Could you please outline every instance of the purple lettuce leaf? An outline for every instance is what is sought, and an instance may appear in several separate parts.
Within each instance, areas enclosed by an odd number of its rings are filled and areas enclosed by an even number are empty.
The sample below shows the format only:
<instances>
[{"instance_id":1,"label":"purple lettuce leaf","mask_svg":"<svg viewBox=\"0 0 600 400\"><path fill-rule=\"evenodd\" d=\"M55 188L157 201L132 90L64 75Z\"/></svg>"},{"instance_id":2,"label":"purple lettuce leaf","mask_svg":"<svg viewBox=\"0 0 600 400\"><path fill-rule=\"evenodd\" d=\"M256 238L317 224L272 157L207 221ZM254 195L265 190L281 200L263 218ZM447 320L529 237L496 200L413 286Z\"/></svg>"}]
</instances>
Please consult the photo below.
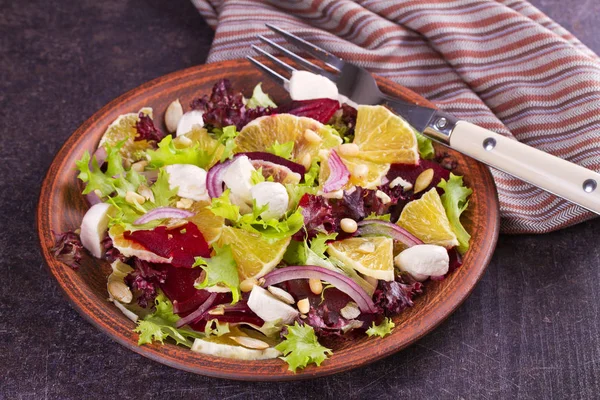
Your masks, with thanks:
<instances>
[{"instance_id":1,"label":"purple lettuce leaf","mask_svg":"<svg viewBox=\"0 0 600 400\"><path fill-rule=\"evenodd\" d=\"M423 285L419 282L415 281L410 277L402 274L393 281L388 282L380 281L377 289L374 294L374 303L381 308L387 316L391 316L399 314L405 309L414 305L413 298L416 294L422 293Z\"/></svg>"},{"instance_id":2,"label":"purple lettuce leaf","mask_svg":"<svg viewBox=\"0 0 600 400\"><path fill-rule=\"evenodd\" d=\"M136 126L137 134L134 140L137 141L143 140L160 142L166 135L156 127L151 117L141 112L139 114L139 121L136 122Z\"/></svg>"},{"instance_id":3,"label":"purple lettuce leaf","mask_svg":"<svg viewBox=\"0 0 600 400\"><path fill-rule=\"evenodd\" d=\"M79 236L73 231L68 231L58 234L52 232L55 237L55 243L51 250L56 258L70 267L74 270L78 270L81 264L80 263L84 249Z\"/></svg>"},{"instance_id":4,"label":"purple lettuce leaf","mask_svg":"<svg viewBox=\"0 0 600 400\"><path fill-rule=\"evenodd\" d=\"M134 257L134 271L133 271L125 277L125 283L132 289L138 292L137 302L141 307L146 308L149 304L153 305L159 289L160 285L164 283L166 278L167 273L153 264Z\"/></svg>"}]
</instances>

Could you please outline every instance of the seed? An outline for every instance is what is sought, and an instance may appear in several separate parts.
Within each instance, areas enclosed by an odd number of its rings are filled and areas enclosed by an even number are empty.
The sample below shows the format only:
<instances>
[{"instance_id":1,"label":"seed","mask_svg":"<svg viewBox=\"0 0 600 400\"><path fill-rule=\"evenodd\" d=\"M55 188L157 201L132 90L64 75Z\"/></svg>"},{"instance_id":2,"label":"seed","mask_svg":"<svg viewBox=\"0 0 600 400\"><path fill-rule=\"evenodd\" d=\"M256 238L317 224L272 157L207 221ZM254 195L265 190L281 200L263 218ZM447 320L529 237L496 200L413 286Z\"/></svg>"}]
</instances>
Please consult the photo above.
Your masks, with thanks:
<instances>
[{"instance_id":1,"label":"seed","mask_svg":"<svg viewBox=\"0 0 600 400\"><path fill-rule=\"evenodd\" d=\"M384 205L389 203L391 202L391 198L385 193L380 190L377 190L375 194L376 194L376 198L377 196L381 200Z\"/></svg>"},{"instance_id":2,"label":"seed","mask_svg":"<svg viewBox=\"0 0 600 400\"><path fill-rule=\"evenodd\" d=\"M151 189L147 186L143 184L138 187L138 193L143 196L146 200L150 201L154 201L154 195Z\"/></svg>"},{"instance_id":3,"label":"seed","mask_svg":"<svg viewBox=\"0 0 600 400\"><path fill-rule=\"evenodd\" d=\"M352 175L354 175L356 178L361 179L366 177L369 171L367 166L363 164L360 164L355 167L355 168Z\"/></svg>"},{"instance_id":4,"label":"seed","mask_svg":"<svg viewBox=\"0 0 600 400\"><path fill-rule=\"evenodd\" d=\"M108 291L113 298L120 302L128 304L132 301L133 296L131 291L127 285L122 281L118 279L109 279L107 286Z\"/></svg>"},{"instance_id":5,"label":"seed","mask_svg":"<svg viewBox=\"0 0 600 400\"><path fill-rule=\"evenodd\" d=\"M343 144L338 147L338 152L340 155L349 156L355 156L359 154L359 148L357 144L353 143L345 143L347 144Z\"/></svg>"},{"instance_id":6,"label":"seed","mask_svg":"<svg viewBox=\"0 0 600 400\"><path fill-rule=\"evenodd\" d=\"M142 160L132 164L131 169L132 169L137 172L143 172L145 168L148 164L148 161L144 160Z\"/></svg>"},{"instance_id":7,"label":"seed","mask_svg":"<svg viewBox=\"0 0 600 400\"><path fill-rule=\"evenodd\" d=\"M309 283L310 289L313 294L317 295L321 294L323 290L323 286L321 280L319 279L309 279Z\"/></svg>"},{"instance_id":8,"label":"seed","mask_svg":"<svg viewBox=\"0 0 600 400\"><path fill-rule=\"evenodd\" d=\"M225 313L225 311L223 307L216 307L216 308L209 310L208 313L210 315L224 315Z\"/></svg>"},{"instance_id":9,"label":"seed","mask_svg":"<svg viewBox=\"0 0 600 400\"><path fill-rule=\"evenodd\" d=\"M423 171L417 178L415 182L414 188L414 192L415 194L427 188L430 184L433 178L434 174L434 170L431 168L428 169Z\"/></svg>"},{"instance_id":10,"label":"seed","mask_svg":"<svg viewBox=\"0 0 600 400\"><path fill-rule=\"evenodd\" d=\"M185 219L176 218L172 218L170 219L169 219L166 225L165 225L168 231L169 230L175 229L181 227L185 225L189 222Z\"/></svg>"},{"instance_id":11,"label":"seed","mask_svg":"<svg viewBox=\"0 0 600 400\"><path fill-rule=\"evenodd\" d=\"M357 250L363 253L369 254L375 252L375 247L374 243L370 242L365 242L360 245Z\"/></svg>"},{"instance_id":12,"label":"seed","mask_svg":"<svg viewBox=\"0 0 600 400\"><path fill-rule=\"evenodd\" d=\"M389 184L390 188L394 188L399 185L402 186L403 190L404 192L413 188L413 185L409 182L400 177L397 177Z\"/></svg>"},{"instance_id":13,"label":"seed","mask_svg":"<svg viewBox=\"0 0 600 400\"><path fill-rule=\"evenodd\" d=\"M257 283L256 279L250 278L249 278L242 280L240 283L240 290L243 292L250 292L252 289Z\"/></svg>"},{"instance_id":14,"label":"seed","mask_svg":"<svg viewBox=\"0 0 600 400\"><path fill-rule=\"evenodd\" d=\"M349 320L357 318L360 314L361 313L356 303L352 302L348 302L347 305L340 310L340 313L344 318Z\"/></svg>"},{"instance_id":15,"label":"seed","mask_svg":"<svg viewBox=\"0 0 600 400\"><path fill-rule=\"evenodd\" d=\"M126 202L127 202L131 204L144 204L146 200L143 196L137 193L132 191L128 191L126 194L125 198Z\"/></svg>"},{"instance_id":16,"label":"seed","mask_svg":"<svg viewBox=\"0 0 600 400\"><path fill-rule=\"evenodd\" d=\"M165 114L165 124L168 131L172 133L176 132L178 124L183 115L183 109L181 104L178 99L174 100L167 108Z\"/></svg>"},{"instance_id":17,"label":"seed","mask_svg":"<svg viewBox=\"0 0 600 400\"><path fill-rule=\"evenodd\" d=\"M308 297L298 301L297 304L298 310L303 314L307 314L310 310L310 305Z\"/></svg>"},{"instance_id":18,"label":"seed","mask_svg":"<svg viewBox=\"0 0 600 400\"><path fill-rule=\"evenodd\" d=\"M345 232L349 233L353 233L357 231L357 225L356 221L350 218L343 218L340 223L341 229Z\"/></svg>"},{"instance_id":19,"label":"seed","mask_svg":"<svg viewBox=\"0 0 600 400\"><path fill-rule=\"evenodd\" d=\"M311 167L312 160L312 156L308 153L306 153L302 158L300 161L300 164L304 166L307 170Z\"/></svg>"},{"instance_id":20,"label":"seed","mask_svg":"<svg viewBox=\"0 0 600 400\"><path fill-rule=\"evenodd\" d=\"M308 142L313 143L320 143L322 140L322 138L314 131L310 129L306 129L304 132L304 137Z\"/></svg>"},{"instance_id":21,"label":"seed","mask_svg":"<svg viewBox=\"0 0 600 400\"><path fill-rule=\"evenodd\" d=\"M186 198L182 198L176 203L176 207L182 209L187 209L191 208L192 204L193 204L193 200Z\"/></svg>"},{"instance_id":22,"label":"seed","mask_svg":"<svg viewBox=\"0 0 600 400\"><path fill-rule=\"evenodd\" d=\"M266 349L270 347L266 342L254 338L242 336L231 336L230 338L239 344L247 348L253 349L262 350Z\"/></svg>"},{"instance_id":23,"label":"seed","mask_svg":"<svg viewBox=\"0 0 600 400\"><path fill-rule=\"evenodd\" d=\"M293 296L286 291L280 288L274 286L270 286L267 288L270 293L279 300L280 300L288 304L294 304L295 302Z\"/></svg>"}]
</instances>

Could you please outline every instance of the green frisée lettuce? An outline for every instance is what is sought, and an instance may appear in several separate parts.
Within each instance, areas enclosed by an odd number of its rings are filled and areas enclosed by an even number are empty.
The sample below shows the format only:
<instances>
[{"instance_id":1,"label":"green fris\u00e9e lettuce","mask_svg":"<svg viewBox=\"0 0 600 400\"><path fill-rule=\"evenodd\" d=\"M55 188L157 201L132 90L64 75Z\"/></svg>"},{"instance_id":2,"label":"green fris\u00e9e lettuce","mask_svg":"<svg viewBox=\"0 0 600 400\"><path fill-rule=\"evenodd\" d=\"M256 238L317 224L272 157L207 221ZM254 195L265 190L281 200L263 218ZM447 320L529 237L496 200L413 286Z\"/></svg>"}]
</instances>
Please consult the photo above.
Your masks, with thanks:
<instances>
[{"instance_id":1,"label":"green fris\u00e9e lettuce","mask_svg":"<svg viewBox=\"0 0 600 400\"><path fill-rule=\"evenodd\" d=\"M291 159L294 147L294 142L292 141L286 143L280 144L277 140L273 145L266 150L266 151L282 158Z\"/></svg>"},{"instance_id":2,"label":"green fris\u00e9e lettuce","mask_svg":"<svg viewBox=\"0 0 600 400\"><path fill-rule=\"evenodd\" d=\"M212 319L206 322L204 332L206 336L221 336L231 332L230 328L229 323L221 323L216 319Z\"/></svg>"},{"instance_id":3,"label":"green fris\u00e9e lettuce","mask_svg":"<svg viewBox=\"0 0 600 400\"><path fill-rule=\"evenodd\" d=\"M435 152L433 146L433 142L428 138L418 132L418 131L414 130L417 140L418 148L421 158L429 160L435 156Z\"/></svg>"},{"instance_id":4,"label":"green fris\u00e9e lettuce","mask_svg":"<svg viewBox=\"0 0 600 400\"><path fill-rule=\"evenodd\" d=\"M210 210L216 215L227 219L237 228L243 229L249 232L262 235L264 239L273 240L278 240L292 236L301 229L304 223L303 216L299 208L294 212L288 215L281 220L273 219L263 219L260 215L269 208L267 204L259 208L254 201L252 212L241 216L239 207L231 202L230 197L230 191L226 190L220 197L212 199Z\"/></svg>"},{"instance_id":5,"label":"green fris\u00e9e lettuce","mask_svg":"<svg viewBox=\"0 0 600 400\"><path fill-rule=\"evenodd\" d=\"M318 341L313 328L306 324L300 325L296 321L294 325L287 325L287 334L284 335L284 340L274 348L280 351L283 355L281 359L287 362L290 371L295 372L299 368L304 368L308 365L313 363L319 366L328 356L333 354L332 350L321 345Z\"/></svg>"},{"instance_id":6,"label":"green fris\u00e9e lettuce","mask_svg":"<svg viewBox=\"0 0 600 400\"><path fill-rule=\"evenodd\" d=\"M222 162L232 157L234 153L236 145L235 140L239 133L234 125L230 125L222 128L214 128L211 133L215 138L224 148L222 155L221 153L220 161Z\"/></svg>"},{"instance_id":7,"label":"green fris\u00e9e lettuce","mask_svg":"<svg viewBox=\"0 0 600 400\"><path fill-rule=\"evenodd\" d=\"M146 316L143 320L139 320L137 326L133 331L139 334L138 345L148 344L156 341L163 344L165 339L169 338L173 339L177 343L191 348L192 344L190 339L201 338L205 335L186 328L175 328L175 323L181 318L173 312L173 306L169 299L161 292L155 299L155 312Z\"/></svg>"},{"instance_id":8,"label":"green fris\u00e9e lettuce","mask_svg":"<svg viewBox=\"0 0 600 400\"><path fill-rule=\"evenodd\" d=\"M365 332L369 337L374 336L378 336L382 338L392 333L392 329L396 326L395 325L391 318L386 317L382 323L376 326L374 321L371 327Z\"/></svg>"},{"instance_id":9,"label":"green fris\u00e9e lettuce","mask_svg":"<svg viewBox=\"0 0 600 400\"><path fill-rule=\"evenodd\" d=\"M277 107L276 103L271 99L269 95L263 92L262 87L262 83L259 83L254 87L252 97L249 99L247 99L246 106L252 109L259 107Z\"/></svg>"},{"instance_id":10,"label":"green fris\u00e9e lettuce","mask_svg":"<svg viewBox=\"0 0 600 400\"><path fill-rule=\"evenodd\" d=\"M176 147L171 135L167 136L158 143L158 149L154 150L150 149L146 151L149 161L150 167L157 168L167 165L180 164L192 164L202 168L207 168L213 159L216 148L213 148L211 152L200 148L200 142L194 142L190 147Z\"/></svg>"},{"instance_id":11,"label":"green fris\u00e9e lettuce","mask_svg":"<svg viewBox=\"0 0 600 400\"><path fill-rule=\"evenodd\" d=\"M448 181L442 179L438 186L444 190L444 194L440 197L453 231L457 237L459 242L458 250L462 255L468 250L469 246L470 235L463 226L460 221L460 216L464 210L468 207L468 197L472 194L473 190L463 185L463 177L450 173L450 177Z\"/></svg>"},{"instance_id":12,"label":"green fris\u00e9e lettuce","mask_svg":"<svg viewBox=\"0 0 600 400\"><path fill-rule=\"evenodd\" d=\"M205 272L205 278L203 282L194 284L195 289L202 289L220 284L227 286L231 290L232 296L232 304L238 303L240 296L239 279L237 265L233 257L230 245L226 245L222 247L214 246L213 248L216 254L210 258L196 257L193 267L200 266Z\"/></svg>"}]
</instances>

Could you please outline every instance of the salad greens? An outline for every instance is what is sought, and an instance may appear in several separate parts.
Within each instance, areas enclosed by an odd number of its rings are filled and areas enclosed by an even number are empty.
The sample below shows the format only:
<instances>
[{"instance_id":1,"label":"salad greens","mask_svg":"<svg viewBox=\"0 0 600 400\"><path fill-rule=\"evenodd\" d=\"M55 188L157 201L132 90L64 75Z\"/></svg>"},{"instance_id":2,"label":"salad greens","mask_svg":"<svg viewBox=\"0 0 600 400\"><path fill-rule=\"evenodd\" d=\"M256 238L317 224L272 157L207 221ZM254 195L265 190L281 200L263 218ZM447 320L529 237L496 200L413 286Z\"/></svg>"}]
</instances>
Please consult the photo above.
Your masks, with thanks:
<instances>
[{"instance_id":1,"label":"salad greens","mask_svg":"<svg viewBox=\"0 0 600 400\"><path fill-rule=\"evenodd\" d=\"M395 325L391 318L386 317L381 324L377 325L373 322L371 327L365 332L369 337L374 336L378 336L382 338L390 334Z\"/></svg>"},{"instance_id":2,"label":"salad greens","mask_svg":"<svg viewBox=\"0 0 600 400\"><path fill-rule=\"evenodd\" d=\"M459 241L458 251L464 254L468 250L470 235L466 230L460 221L460 216L468 206L468 197L472 194L473 190L463 185L463 177L455 175L451 173L448 181L443 180L437 185L445 191L441 198L442 202L452 228Z\"/></svg>"},{"instance_id":3,"label":"salad greens","mask_svg":"<svg viewBox=\"0 0 600 400\"><path fill-rule=\"evenodd\" d=\"M292 154L294 149L294 142L292 141L286 143L280 144L277 140L272 146L266 149L266 151L271 153L282 158L291 159Z\"/></svg>"},{"instance_id":4,"label":"salad greens","mask_svg":"<svg viewBox=\"0 0 600 400\"><path fill-rule=\"evenodd\" d=\"M231 246L227 245L221 247L213 246L216 254L209 258L196 257L193 267L200 266L206 273L205 279L200 283L193 285L198 289L202 289L214 286L220 283L228 287L231 291L233 300L231 304L237 303L240 298L239 278L238 274L237 265L233 257L231 250Z\"/></svg>"},{"instance_id":5,"label":"salad greens","mask_svg":"<svg viewBox=\"0 0 600 400\"><path fill-rule=\"evenodd\" d=\"M284 334L285 339L275 348L283 353L283 357L279 357L288 363L290 371L295 372L299 368L304 368L309 364L313 363L319 366L328 356L333 354L332 350L321 345L318 341L313 328L308 325L299 325L297 321L295 324L286 326L287 334Z\"/></svg>"}]
</instances>

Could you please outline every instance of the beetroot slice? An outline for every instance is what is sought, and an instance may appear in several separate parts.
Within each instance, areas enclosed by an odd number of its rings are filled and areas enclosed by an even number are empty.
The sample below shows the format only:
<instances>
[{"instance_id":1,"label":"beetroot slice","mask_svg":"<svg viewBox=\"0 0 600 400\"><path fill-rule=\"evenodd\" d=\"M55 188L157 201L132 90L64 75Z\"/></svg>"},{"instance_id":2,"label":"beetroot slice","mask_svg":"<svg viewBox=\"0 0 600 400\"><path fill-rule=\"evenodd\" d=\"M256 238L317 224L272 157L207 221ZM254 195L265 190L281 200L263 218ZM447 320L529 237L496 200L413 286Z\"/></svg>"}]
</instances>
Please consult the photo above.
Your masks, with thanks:
<instances>
[{"instance_id":1,"label":"beetroot slice","mask_svg":"<svg viewBox=\"0 0 600 400\"><path fill-rule=\"evenodd\" d=\"M294 101L280 106L276 109L277 113L287 113L298 116L312 118L324 124L326 124L340 107L339 101L333 99L323 98L321 99Z\"/></svg>"},{"instance_id":2,"label":"beetroot slice","mask_svg":"<svg viewBox=\"0 0 600 400\"><path fill-rule=\"evenodd\" d=\"M175 267L180 267L191 268L195 260L195 256L210 257L210 248L195 224L188 222L187 224L173 229L169 229L164 226L160 226L152 230L126 231L124 237L141 245L150 251L164 258L172 258L171 264Z\"/></svg>"},{"instance_id":3,"label":"beetroot slice","mask_svg":"<svg viewBox=\"0 0 600 400\"><path fill-rule=\"evenodd\" d=\"M386 177L391 183L395 178L400 177L414 185L417 178L423 171L431 168L435 172L432 180L428 187L423 190L414 197L417 198L428 191L433 187L436 187L442 179L449 180L450 171L444 168L436 162L422 159L418 165L406 164L392 164ZM441 193L441 189L437 191Z\"/></svg>"},{"instance_id":4,"label":"beetroot slice","mask_svg":"<svg viewBox=\"0 0 600 400\"><path fill-rule=\"evenodd\" d=\"M300 164L294 162L268 152L248 152L244 153L240 153L237 155L246 155L250 161L264 161L273 163L281 165L287 168L293 172L300 174L302 176L306 173L306 168Z\"/></svg>"}]
</instances>

